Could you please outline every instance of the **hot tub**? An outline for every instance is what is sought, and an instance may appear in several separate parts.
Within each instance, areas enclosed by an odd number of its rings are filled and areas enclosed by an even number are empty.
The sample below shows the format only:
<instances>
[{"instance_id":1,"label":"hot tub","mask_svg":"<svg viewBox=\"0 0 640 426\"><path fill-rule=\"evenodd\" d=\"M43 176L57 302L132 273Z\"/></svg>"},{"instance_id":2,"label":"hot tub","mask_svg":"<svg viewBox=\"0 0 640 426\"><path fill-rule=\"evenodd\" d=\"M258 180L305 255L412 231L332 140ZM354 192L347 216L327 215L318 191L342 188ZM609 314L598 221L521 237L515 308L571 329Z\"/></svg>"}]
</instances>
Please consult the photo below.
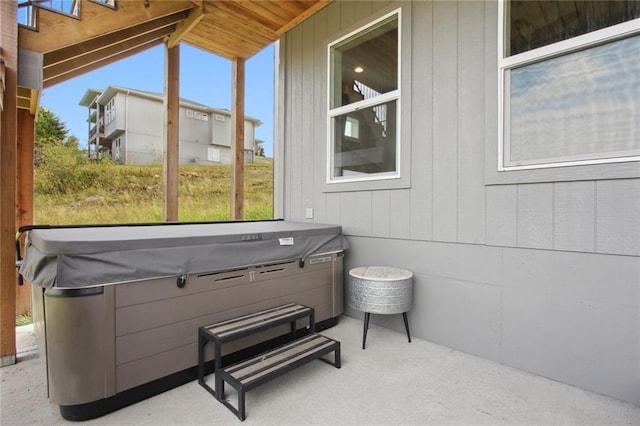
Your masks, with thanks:
<instances>
[{"instance_id":1,"label":"hot tub","mask_svg":"<svg viewBox=\"0 0 640 426\"><path fill-rule=\"evenodd\" d=\"M57 227L30 230L20 272L32 285L34 323L40 354L46 368L49 400L60 406L62 417L71 420L82 420L96 417L196 378L198 327L288 302L295 302L313 307L320 328L335 324L343 309L343 252L348 246L339 226L285 221L121 226ZM264 342L275 342L290 329L284 327L225 347L225 356L262 349ZM213 360L212 350L206 359Z\"/></svg>"}]
</instances>

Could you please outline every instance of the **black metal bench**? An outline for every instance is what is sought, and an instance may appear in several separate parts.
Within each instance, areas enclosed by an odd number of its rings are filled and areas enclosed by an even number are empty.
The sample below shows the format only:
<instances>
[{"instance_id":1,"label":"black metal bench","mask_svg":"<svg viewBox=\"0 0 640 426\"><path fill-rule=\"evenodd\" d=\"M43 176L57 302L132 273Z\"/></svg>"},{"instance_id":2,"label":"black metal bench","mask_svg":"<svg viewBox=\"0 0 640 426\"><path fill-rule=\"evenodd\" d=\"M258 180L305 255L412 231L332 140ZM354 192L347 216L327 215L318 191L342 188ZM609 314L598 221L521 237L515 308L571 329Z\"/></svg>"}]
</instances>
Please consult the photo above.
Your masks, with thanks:
<instances>
[{"instance_id":1,"label":"black metal bench","mask_svg":"<svg viewBox=\"0 0 640 426\"><path fill-rule=\"evenodd\" d=\"M314 309L302 305L292 303L284 305L199 328L198 347L198 382L243 421L245 418L245 393L253 388L315 359L321 359L340 369L340 342L315 333ZM234 340L287 323L290 323L292 341L284 345L239 363L223 368L221 364L222 354L222 344ZM215 343L215 390L204 382L205 369L204 349L209 340ZM224 381L238 391L238 404L237 408L224 399ZM296 340L296 320L309 317L309 334ZM334 362L320 358L334 351Z\"/></svg>"}]
</instances>

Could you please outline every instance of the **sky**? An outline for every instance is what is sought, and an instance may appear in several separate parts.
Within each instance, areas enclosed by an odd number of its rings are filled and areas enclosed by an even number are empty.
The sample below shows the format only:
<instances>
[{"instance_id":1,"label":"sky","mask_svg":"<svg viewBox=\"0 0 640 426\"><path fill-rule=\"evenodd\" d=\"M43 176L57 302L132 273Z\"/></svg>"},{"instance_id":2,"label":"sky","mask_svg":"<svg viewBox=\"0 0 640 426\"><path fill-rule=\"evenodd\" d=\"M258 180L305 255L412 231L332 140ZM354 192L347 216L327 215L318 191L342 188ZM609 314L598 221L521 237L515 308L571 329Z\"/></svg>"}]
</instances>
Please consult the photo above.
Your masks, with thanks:
<instances>
[{"instance_id":1,"label":"sky","mask_svg":"<svg viewBox=\"0 0 640 426\"><path fill-rule=\"evenodd\" d=\"M42 94L41 105L56 114L65 125L71 135L78 137L81 147L86 147L88 132L88 109L79 105L80 100L88 89L104 89L110 85L161 93L164 91L164 46L160 45L146 51L91 72L45 89ZM229 60L182 43L180 47L180 97L216 108L231 109L232 64ZM263 124L256 129L256 138L263 140L266 157L273 157L274 67L274 45L272 44L245 62L245 115L261 120Z\"/></svg>"}]
</instances>

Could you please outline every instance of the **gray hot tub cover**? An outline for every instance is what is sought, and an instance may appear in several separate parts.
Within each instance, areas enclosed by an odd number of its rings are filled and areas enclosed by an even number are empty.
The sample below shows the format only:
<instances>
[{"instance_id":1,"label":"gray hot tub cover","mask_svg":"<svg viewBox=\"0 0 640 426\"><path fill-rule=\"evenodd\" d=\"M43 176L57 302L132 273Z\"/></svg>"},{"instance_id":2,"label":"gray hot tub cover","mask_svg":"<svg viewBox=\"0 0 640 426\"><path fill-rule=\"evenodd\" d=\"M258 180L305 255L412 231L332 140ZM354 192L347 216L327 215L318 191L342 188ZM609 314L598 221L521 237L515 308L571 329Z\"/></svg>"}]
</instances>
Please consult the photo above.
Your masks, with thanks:
<instances>
[{"instance_id":1,"label":"gray hot tub cover","mask_svg":"<svg viewBox=\"0 0 640 426\"><path fill-rule=\"evenodd\" d=\"M199 273L289 259L301 259L317 254L340 252L349 248L340 226L286 221L260 221L250 222L138 226L34 229L28 232L26 252L19 272L32 284L47 288L81 288L187 274Z\"/></svg>"}]
</instances>

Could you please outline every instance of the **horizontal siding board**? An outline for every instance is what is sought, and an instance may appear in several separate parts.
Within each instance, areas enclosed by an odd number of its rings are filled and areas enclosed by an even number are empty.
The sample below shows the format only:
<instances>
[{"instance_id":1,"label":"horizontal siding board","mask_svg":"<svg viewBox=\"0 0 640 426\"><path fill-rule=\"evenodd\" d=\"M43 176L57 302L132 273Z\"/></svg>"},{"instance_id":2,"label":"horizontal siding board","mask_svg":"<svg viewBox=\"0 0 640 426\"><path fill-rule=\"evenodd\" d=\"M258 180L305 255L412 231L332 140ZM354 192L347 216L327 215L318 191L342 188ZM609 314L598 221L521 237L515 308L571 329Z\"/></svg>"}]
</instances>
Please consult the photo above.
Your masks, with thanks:
<instances>
[{"instance_id":1,"label":"horizontal siding board","mask_svg":"<svg viewBox=\"0 0 640 426\"><path fill-rule=\"evenodd\" d=\"M483 285L473 282L459 281L441 277L428 275L424 276L418 275L415 280L415 285L422 287L416 296L421 296L417 301L424 312L424 334L428 340L450 347L458 348L466 352L493 359L499 358L500 352L501 300L501 292L499 288L489 285Z\"/></svg>"},{"instance_id":2,"label":"horizontal siding board","mask_svg":"<svg viewBox=\"0 0 640 426\"><path fill-rule=\"evenodd\" d=\"M638 280L640 276L636 260L629 257L540 250L504 249L503 278L501 284L503 288L503 362L539 374L547 375L588 389L600 391L626 398L638 393L629 387L638 380L637 364L639 347L638 310Z\"/></svg>"},{"instance_id":3,"label":"horizontal siding board","mask_svg":"<svg viewBox=\"0 0 640 426\"><path fill-rule=\"evenodd\" d=\"M595 248L595 182L561 182L554 185L554 249L593 252Z\"/></svg>"},{"instance_id":4,"label":"horizontal siding board","mask_svg":"<svg viewBox=\"0 0 640 426\"><path fill-rule=\"evenodd\" d=\"M458 174L457 165L458 136L457 129L457 55L457 4L453 2L434 2L433 7L433 161L433 239L441 241L455 241L457 234L457 178Z\"/></svg>"},{"instance_id":5,"label":"horizontal siding board","mask_svg":"<svg viewBox=\"0 0 640 426\"><path fill-rule=\"evenodd\" d=\"M628 180L614 180L597 182L596 189L596 209L597 213L596 220L596 251L602 253L610 253L640 256L640 179L630 179Z\"/></svg>"}]
</instances>

